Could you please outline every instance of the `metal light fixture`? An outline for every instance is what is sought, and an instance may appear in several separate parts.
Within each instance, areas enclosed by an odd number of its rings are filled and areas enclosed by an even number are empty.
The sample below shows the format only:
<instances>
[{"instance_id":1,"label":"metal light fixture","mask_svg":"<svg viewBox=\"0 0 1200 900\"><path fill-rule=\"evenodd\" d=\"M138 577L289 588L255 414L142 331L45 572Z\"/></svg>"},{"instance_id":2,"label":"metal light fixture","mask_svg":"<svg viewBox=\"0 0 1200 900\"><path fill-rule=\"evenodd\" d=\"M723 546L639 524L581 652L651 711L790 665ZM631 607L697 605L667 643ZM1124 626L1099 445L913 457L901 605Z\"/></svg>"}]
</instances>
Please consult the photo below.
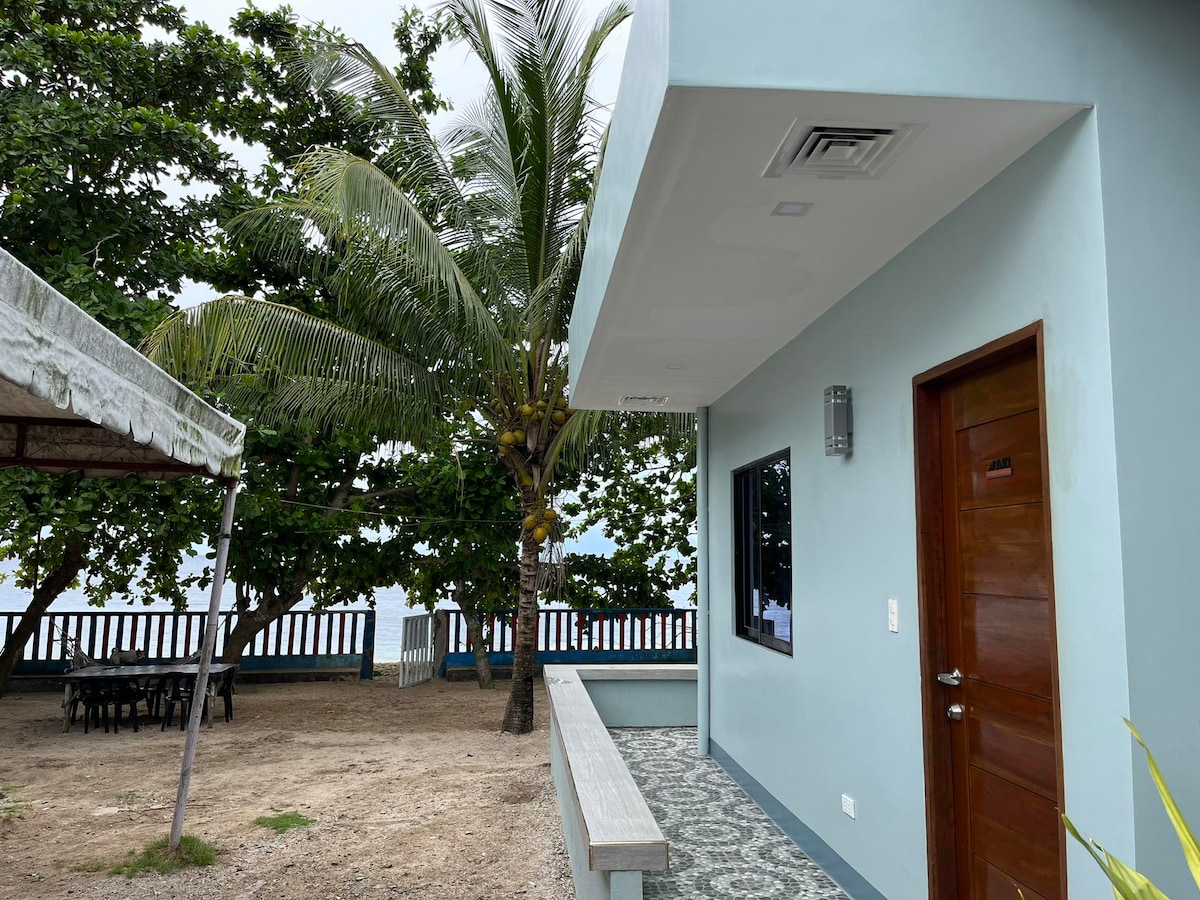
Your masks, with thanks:
<instances>
[{"instance_id":1,"label":"metal light fixture","mask_svg":"<svg viewBox=\"0 0 1200 900\"><path fill-rule=\"evenodd\" d=\"M844 385L835 385L825 388L824 395L825 435L825 456L848 456L851 452L851 438L853 430L853 422L850 389Z\"/></svg>"}]
</instances>

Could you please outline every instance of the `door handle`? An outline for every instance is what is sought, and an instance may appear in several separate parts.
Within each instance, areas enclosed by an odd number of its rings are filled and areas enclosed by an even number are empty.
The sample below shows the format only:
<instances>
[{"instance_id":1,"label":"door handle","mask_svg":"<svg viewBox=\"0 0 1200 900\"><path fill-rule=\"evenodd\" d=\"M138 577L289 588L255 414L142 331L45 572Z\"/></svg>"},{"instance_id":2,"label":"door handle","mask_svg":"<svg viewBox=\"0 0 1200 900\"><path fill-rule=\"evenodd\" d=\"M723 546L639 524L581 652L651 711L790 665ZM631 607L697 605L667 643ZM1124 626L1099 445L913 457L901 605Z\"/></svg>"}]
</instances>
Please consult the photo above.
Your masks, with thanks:
<instances>
[{"instance_id":1,"label":"door handle","mask_svg":"<svg viewBox=\"0 0 1200 900\"><path fill-rule=\"evenodd\" d=\"M938 673L936 677L939 682L948 686L960 686L964 674L956 667L951 673Z\"/></svg>"},{"instance_id":2,"label":"door handle","mask_svg":"<svg viewBox=\"0 0 1200 900\"><path fill-rule=\"evenodd\" d=\"M964 718L965 708L962 704L956 703L949 706L946 711L946 714L949 719L956 721L960 721Z\"/></svg>"}]
</instances>

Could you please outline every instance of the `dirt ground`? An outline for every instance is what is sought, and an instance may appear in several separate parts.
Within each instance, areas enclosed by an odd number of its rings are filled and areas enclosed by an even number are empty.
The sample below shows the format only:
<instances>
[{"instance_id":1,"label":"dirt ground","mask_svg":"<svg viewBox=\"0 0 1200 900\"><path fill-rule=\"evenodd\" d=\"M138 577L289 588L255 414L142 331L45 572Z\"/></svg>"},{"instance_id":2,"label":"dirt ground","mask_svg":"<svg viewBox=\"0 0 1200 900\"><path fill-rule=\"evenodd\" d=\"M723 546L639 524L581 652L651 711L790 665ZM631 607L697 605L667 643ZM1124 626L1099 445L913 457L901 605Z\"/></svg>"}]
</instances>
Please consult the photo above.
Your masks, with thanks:
<instances>
[{"instance_id":1,"label":"dirt ground","mask_svg":"<svg viewBox=\"0 0 1200 900\"><path fill-rule=\"evenodd\" d=\"M168 876L141 876L136 882L71 868L118 861L129 851L168 834L185 735L177 729L84 733L80 724L63 734L59 694L31 693L0 697L0 788L16 806L0 807L0 898L96 900L133 897L248 900L381 898L565 900L574 897L549 768L546 694L539 681L537 730L520 738L498 732L508 687L485 693L472 684L430 683L401 691L391 677L370 682L322 682L238 686L233 721L202 730L185 830L212 843L220 853L218 865ZM255 818L294 808L316 823L281 835L253 824Z\"/></svg>"}]
</instances>

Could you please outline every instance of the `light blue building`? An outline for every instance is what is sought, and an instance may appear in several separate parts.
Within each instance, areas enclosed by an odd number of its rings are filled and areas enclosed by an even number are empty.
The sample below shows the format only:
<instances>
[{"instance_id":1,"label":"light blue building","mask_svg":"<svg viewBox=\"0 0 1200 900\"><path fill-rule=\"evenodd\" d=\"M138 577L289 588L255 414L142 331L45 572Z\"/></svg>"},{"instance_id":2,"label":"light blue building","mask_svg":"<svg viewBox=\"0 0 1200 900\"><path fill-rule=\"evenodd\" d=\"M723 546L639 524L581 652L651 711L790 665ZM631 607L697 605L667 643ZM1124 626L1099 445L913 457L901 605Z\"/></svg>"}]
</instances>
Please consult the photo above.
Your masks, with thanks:
<instances>
[{"instance_id":1,"label":"light blue building","mask_svg":"<svg viewBox=\"0 0 1200 900\"><path fill-rule=\"evenodd\" d=\"M1200 487L1200 175L1200 5L1191 0L857 0L640 0L634 20L571 330L573 404L588 407L699 410L700 442L701 744L886 898L1013 897L1107 896L1106 881L1083 851L1063 836L1059 810L1174 897L1194 891L1181 852L1121 717L1129 716L1150 743L1184 810L1200 820ZM828 386L847 386L852 414L849 454L837 455L842 405L825 402Z\"/></svg>"}]
</instances>

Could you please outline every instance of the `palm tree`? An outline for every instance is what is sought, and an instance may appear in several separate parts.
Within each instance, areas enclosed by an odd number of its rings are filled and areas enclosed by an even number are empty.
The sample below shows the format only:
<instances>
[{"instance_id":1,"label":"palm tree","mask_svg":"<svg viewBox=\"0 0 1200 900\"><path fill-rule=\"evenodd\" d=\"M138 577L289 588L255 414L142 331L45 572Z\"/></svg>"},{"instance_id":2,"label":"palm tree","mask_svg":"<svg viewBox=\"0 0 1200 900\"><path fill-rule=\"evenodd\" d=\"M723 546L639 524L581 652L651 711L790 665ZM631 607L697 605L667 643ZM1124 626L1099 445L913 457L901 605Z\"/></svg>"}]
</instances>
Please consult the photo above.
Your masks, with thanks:
<instances>
[{"instance_id":1,"label":"palm tree","mask_svg":"<svg viewBox=\"0 0 1200 900\"><path fill-rule=\"evenodd\" d=\"M602 154L604 131L587 86L604 42L632 12L624 0L613 2L589 25L573 0L447 0L439 10L488 71L488 88L483 98L465 110L439 143L389 69L358 44L329 44L314 49L306 61L316 86L343 95L348 113L384 122L393 134L388 149L374 162L331 148L314 148L298 162L298 195L239 218L232 230L284 262L324 278L339 301L337 324L288 307L242 297L224 297L181 312L157 330L145 347L151 357L183 379L219 390L237 405L270 396L268 415L308 421L313 427L366 429L387 439L419 442L444 430L447 418L467 419L485 430L512 477L522 511L518 617L512 688L502 728L524 734L533 728L533 666L542 547L557 537L559 524L552 508L557 470L579 462L596 437L619 422L612 414L573 410L567 402L566 334L592 209L593 172ZM640 428L688 425L683 416L669 423L641 421Z\"/></svg>"}]
</instances>

